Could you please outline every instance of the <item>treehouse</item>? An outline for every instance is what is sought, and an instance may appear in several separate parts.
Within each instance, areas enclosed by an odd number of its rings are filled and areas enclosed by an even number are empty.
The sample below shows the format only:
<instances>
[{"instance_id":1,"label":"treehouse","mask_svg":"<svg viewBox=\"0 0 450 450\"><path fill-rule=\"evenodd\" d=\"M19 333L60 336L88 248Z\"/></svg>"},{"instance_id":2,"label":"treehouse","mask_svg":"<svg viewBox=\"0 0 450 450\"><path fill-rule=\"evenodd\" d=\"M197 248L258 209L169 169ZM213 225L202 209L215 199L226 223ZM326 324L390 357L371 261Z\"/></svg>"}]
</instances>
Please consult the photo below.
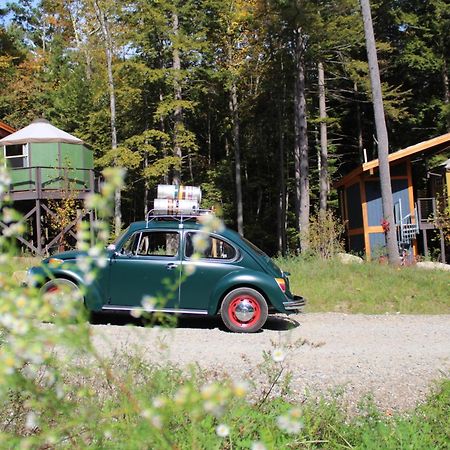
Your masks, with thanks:
<instances>
[{"instance_id":1,"label":"treehouse","mask_svg":"<svg viewBox=\"0 0 450 450\"><path fill-rule=\"evenodd\" d=\"M10 169L11 181L9 195L17 209L24 215L24 220L30 220L30 232L29 239L19 238L20 242L34 253L45 254L57 243L62 241L67 234L75 239L74 227L86 214L81 208L83 199L95 189L93 154L92 150L85 146L82 140L57 128L44 119L37 119L24 128L0 139L0 144L4 162ZM69 198L74 199L79 209L72 221L53 237L48 222L57 221L57 215L53 209L56 204ZM93 220L91 211L89 220Z\"/></svg>"},{"instance_id":2,"label":"treehouse","mask_svg":"<svg viewBox=\"0 0 450 450\"><path fill-rule=\"evenodd\" d=\"M345 176L335 184L338 189L341 211L346 227L346 238L348 250L360 254L365 254L368 259L383 255L386 251L385 231L387 226L395 226L401 254L410 256L411 260L419 253L419 242L423 248L424 254L428 256L428 240L427 231L435 228L434 218L441 191L433 187L433 183L429 182L424 186L420 180L424 178L430 180L433 172L420 173L419 163L423 163L430 157L450 150L450 133L443 135L389 154L390 172L394 206L395 224L387 224L384 220L382 206L378 159L364 163ZM445 262L445 248L443 236L441 231L441 258Z\"/></svg>"}]
</instances>

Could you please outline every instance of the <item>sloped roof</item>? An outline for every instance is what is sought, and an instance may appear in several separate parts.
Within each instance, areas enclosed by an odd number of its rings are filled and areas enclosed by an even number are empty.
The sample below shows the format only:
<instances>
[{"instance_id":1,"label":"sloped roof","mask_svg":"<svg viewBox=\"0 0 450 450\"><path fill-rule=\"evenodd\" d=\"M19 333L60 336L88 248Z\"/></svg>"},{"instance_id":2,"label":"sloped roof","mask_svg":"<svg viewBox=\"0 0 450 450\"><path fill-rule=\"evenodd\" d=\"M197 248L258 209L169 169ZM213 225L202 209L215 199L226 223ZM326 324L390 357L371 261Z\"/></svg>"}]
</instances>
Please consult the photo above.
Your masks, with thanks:
<instances>
[{"instance_id":1,"label":"sloped roof","mask_svg":"<svg viewBox=\"0 0 450 450\"><path fill-rule=\"evenodd\" d=\"M446 133L446 134L427 140L392 153L388 157L389 163L396 161L421 152L432 152L437 153L446 150L450 148L450 133ZM379 159L375 159L359 166L336 183L335 186L338 187L346 184L355 177L367 171L375 169L379 166Z\"/></svg>"},{"instance_id":2,"label":"sloped roof","mask_svg":"<svg viewBox=\"0 0 450 450\"><path fill-rule=\"evenodd\" d=\"M0 140L0 145L15 145L33 142L59 142L75 144L83 144L82 140L54 126L44 119L36 119L29 125L7 136Z\"/></svg>"},{"instance_id":3,"label":"sloped roof","mask_svg":"<svg viewBox=\"0 0 450 450\"><path fill-rule=\"evenodd\" d=\"M15 132L16 130L10 126L5 123L1 121L0 122L0 129L1 129L7 132L7 134L9 134Z\"/></svg>"}]
</instances>

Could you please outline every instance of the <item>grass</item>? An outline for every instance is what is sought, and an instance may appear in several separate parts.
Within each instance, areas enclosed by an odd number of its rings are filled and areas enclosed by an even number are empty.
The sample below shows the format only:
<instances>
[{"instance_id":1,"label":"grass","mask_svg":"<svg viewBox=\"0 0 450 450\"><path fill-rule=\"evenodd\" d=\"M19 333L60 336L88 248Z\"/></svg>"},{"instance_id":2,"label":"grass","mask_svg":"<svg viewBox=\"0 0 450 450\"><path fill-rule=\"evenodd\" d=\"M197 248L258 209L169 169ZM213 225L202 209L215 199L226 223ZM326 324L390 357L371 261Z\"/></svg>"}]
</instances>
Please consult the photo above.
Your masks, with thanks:
<instances>
[{"instance_id":1,"label":"grass","mask_svg":"<svg viewBox=\"0 0 450 450\"><path fill-rule=\"evenodd\" d=\"M21 442L21 436L28 435L29 448L60 448L68 445L72 448L99 448L120 449L124 448L229 449L250 449L257 442L263 442L266 449L400 449L446 449L449 443L448 413L450 406L450 380L442 382L424 404L407 413L388 415L377 410L369 400L362 406L358 413L350 418L346 415L338 397L330 399L308 399L301 405L292 404L286 398L274 397L262 403L233 396L226 402L222 413L216 415L206 411L205 395L197 396L206 381L200 370L193 369L190 375L174 367L151 367L137 360L131 361L125 365L113 368L117 379L129 387L135 400L130 402L129 394L124 395L118 387L108 384L100 373L92 373L85 378L77 378L72 389L86 391L85 395L72 396L69 409L59 412L43 407L39 415L39 427L30 432L23 425L28 408L25 399L10 398L8 407L0 407L0 423L6 423L6 412L8 420L3 448L13 448ZM140 412L131 405L137 400L142 404L152 404L156 398L165 399L170 406L149 407L149 415ZM294 432L284 429L279 420L283 415L302 425ZM54 434L55 446L43 447L43 434L52 435L52 430L62 428L62 436ZM222 389L230 384L230 380L220 379L218 397L211 396L210 402L220 402ZM219 423L229 427L229 436L219 437L216 431ZM66 423L69 415L75 421ZM189 393L180 397L179 392ZM85 418L77 422L76 417ZM156 416L159 423L155 425Z\"/></svg>"},{"instance_id":2,"label":"grass","mask_svg":"<svg viewBox=\"0 0 450 450\"><path fill-rule=\"evenodd\" d=\"M307 312L339 312L372 314L395 313L399 312L405 314L450 314L450 273L445 271L420 269L412 266L408 267L395 268L377 263L352 264L346 265L337 260L304 259L298 257L280 258L275 261L284 270L291 273L290 280L292 291L307 298Z\"/></svg>"}]
</instances>

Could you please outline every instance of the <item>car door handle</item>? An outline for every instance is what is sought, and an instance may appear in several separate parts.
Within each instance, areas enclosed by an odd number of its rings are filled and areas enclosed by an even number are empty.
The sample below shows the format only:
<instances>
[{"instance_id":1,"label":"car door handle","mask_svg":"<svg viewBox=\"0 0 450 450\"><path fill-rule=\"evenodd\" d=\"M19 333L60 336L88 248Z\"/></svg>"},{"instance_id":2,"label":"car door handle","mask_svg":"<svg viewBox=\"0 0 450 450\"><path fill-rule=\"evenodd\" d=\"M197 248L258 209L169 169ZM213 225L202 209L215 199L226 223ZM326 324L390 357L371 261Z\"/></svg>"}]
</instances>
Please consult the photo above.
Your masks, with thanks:
<instances>
[{"instance_id":1,"label":"car door handle","mask_svg":"<svg viewBox=\"0 0 450 450\"><path fill-rule=\"evenodd\" d=\"M167 263L166 269L168 270L172 270L176 268L178 266L174 263L169 263L168 265Z\"/></svg>"}]
</instances>

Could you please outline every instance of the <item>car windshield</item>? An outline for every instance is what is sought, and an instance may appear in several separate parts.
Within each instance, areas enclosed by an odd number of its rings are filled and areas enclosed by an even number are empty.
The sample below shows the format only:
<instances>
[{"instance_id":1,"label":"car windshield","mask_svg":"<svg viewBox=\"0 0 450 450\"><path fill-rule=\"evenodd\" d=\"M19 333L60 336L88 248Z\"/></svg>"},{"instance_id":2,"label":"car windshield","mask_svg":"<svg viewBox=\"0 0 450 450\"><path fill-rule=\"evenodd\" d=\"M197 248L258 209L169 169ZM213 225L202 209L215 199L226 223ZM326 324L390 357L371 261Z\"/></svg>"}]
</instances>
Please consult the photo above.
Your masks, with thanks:
<instances>
[{"instance_id":1,"label":"car windshield","mask_svg":"<svg viewBox=\"0 0 450 450\"><path fill-rule=\"evenodd\" d=\"M112 243L113 246L114 244L114 247L117 247L118 244L122 239L127 232L128 234L129 228L128 226Z\"/></svg>"}]
</instances>

